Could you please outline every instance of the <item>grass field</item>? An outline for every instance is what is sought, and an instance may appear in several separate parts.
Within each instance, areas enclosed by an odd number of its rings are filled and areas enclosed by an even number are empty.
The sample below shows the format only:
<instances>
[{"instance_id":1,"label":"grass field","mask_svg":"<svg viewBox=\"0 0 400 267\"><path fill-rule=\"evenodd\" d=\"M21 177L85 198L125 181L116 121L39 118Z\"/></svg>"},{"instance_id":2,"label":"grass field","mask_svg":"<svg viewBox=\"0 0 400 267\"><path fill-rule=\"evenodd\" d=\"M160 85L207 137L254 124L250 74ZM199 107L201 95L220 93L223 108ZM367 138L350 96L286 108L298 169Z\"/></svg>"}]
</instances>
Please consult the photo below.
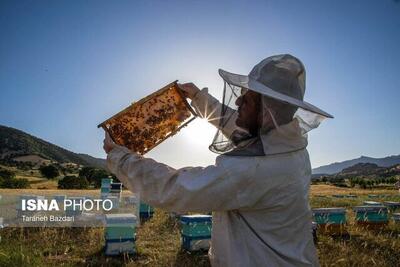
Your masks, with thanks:
<instances>
[{"instance_id":1,"label":"grass field","mask_svg":"<svg viewBox=\"0 0 400 267\"><path fill-rule=\"evenodd\" d=\"M167 213L161 210L156 210L154 217L138 229L136 242L137 252L136 256L107 257L103 255L104 238L102 228L75 228L71 229L55 228L30 228L20 229L6 228L0 231L1 238L0 247L0 266L111 266L121 265L126 266L209 266L207 255L203 254L190 254L181 250L180 245L179 223L175 220L170 218ZM349 207L360 204L368 198L368 194L381 194L390 195L384 200L400 201L400 194L394 190L367 190L340 188L326 185L313 185L311 191L310 202L312 207L327 207L338 206L348 208L348 223L347 228L350 234L349 238L333 238L329 236L318 235L317 248L321 266L399 266L400 252L400 225L396 225L392 222L383 230L376 232L359 229L353 224L354 216ZM338 199L330 197L323 198L317 195L347 194L358 194L358 199ZM46 193L52 194L51 190L41 190L42 196ZM67 191L77 194L79 191ZM375 199L379 201L384 199Z\"/></svg>"}]
</instances>

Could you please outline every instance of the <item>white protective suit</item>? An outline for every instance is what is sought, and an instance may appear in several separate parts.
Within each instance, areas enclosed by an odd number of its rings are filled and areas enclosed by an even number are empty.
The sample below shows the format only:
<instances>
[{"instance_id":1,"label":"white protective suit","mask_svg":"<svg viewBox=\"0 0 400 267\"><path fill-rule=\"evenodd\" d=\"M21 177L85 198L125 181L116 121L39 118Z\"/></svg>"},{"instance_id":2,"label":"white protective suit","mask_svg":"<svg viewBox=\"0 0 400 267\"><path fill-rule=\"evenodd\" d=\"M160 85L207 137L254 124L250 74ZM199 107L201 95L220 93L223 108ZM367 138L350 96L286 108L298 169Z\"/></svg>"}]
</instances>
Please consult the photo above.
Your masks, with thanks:
<instances>
[{"instance_id":1,"label":"white protective suit","mask_svg":"<svg viewBox=\"0 0 400 267\"><path fill-rule=\"evenodd\" d=\"M190 211L197 212L213 211L212 244L209 253L212 266L319 266L311 230L311 213L308 202L311 171L310 160L306 149L307 139L299 126L298 119L269 132L263 138L263 144L266 156L233 156L221 155L217 157L215 165L204 167L186 167L178 170L149 158L144 158L126 148L117 146L108 154L107 161L108 167L128 189L138 193L143 201L153 206L171 211L182 212ZM210 114L220 104L204 88L190 104L201 114ZM249 224L268 246L266 246L248 226ZM239 210L243 218L234 211Z\"/></svg>"}]
</instances>

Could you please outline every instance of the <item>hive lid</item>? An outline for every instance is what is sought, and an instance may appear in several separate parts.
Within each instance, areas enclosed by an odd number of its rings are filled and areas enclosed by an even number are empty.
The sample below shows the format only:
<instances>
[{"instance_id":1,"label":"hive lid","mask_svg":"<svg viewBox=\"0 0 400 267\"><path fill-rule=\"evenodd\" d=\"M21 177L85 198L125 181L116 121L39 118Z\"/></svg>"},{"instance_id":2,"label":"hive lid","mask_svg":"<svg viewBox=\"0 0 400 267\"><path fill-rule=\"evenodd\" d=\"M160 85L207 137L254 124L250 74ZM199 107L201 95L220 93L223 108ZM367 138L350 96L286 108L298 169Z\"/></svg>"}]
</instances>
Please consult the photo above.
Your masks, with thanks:
<instances>
[{"instance_id":1,"label":"hive lid","mask_svg":"<svg viewBox=\"0 0 400 267\"><path fill-rule=\"evenodd\" d=\"M385 201L384 204L387 205L400 205L400 202L389 201Z\"/></svg>"},{"instance_id":2,"label":"hive lid","mask_svg":"<svg viewBox=\"0 0 400 267\"><path fill-rule=\"evenodd\" d=\"M374 211L385 212L387 211L387 207L383 206L383 205L379 206L359 206L353 207L353 210L357 212L358 211Z\"/></svg>"},{"instance_id":3,"label":"hive lid","mask_svg":"<svg viewBox=\"0 0 400 267\"><path fill-rule=\"evenodd\" d=\"M177 133L181 128L185 126L196 117L195 111L190 107L178 86L177 81L167 85L161 89L138 101L105 121L97 126L102 128L108 133L114 142L142 155L146 153L169 137Z\"/></svg>"},{"instance_id":4,"label":"hive lid","mask_svg":"<svg viewBox=\"0 0 400 267\"><path fill-rule=\"evenodd\" d=\"M137 217L133 214L129 214L129 213L127 214L107 214L105 215L105 219L107 224L120 224L127 223L125 224L136 223L137 221Z\"/></svg>"},{"instance_id":5,"label":"hive lid","mask_svg":"<svg viewBox=\"0 0 400 267\"><path fill-rule=\"evenodd\" d=\"M345 208L336 207L333 207L329 208L318 208L312 209L312 211L314 214L323 213L344 213L346 212Z\"/></svg>"},{"instance_id":6,"label":"hive lid","mask_svg":"<svg viewBox=\"0 0 400 267\"><path fill-rule=\"evenodd\" d=\"M382 203L373 201L364 201L363 203L364 205L373 206L382 206Z\"/></svg>"},{"instance_id":7,"label":"hive lid","mask_svg":"<svg viewBox=\"0 0 400 267\"><path fill-rule=\"evenodd\" d=\"M184 223L196 223L207 222L211 222L212 220L212 216L210 215L202 215L198 214L200 215L184 215L180 217L181 222Z\"/></svg>"}]
</instances>

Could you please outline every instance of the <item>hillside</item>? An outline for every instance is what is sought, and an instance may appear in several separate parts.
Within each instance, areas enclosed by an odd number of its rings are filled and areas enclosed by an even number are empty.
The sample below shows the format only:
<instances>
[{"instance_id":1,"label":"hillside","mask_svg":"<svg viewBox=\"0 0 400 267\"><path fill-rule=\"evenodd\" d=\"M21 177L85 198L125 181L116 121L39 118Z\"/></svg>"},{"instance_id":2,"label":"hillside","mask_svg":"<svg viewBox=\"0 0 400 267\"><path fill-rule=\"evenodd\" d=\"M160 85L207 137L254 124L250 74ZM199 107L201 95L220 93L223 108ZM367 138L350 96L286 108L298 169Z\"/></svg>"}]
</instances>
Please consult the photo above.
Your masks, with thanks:
<instances>
[{"instance_id":1,"label":"hillside","mask_svg":"<svg viewBox=\"0 0 400 267\"><path fill-rule=\"evenodd\" d=\"M361 156L362 157L356 159L348 160L341 162L337 162L332 164L321 166L312 170L313 175L314 174L333 174L341 172L344 169L355 165L361 163L368 163L375 164L380 167L389 167L398 164L400 164L400 155L396 155L398 156L392 156L381 158L376 158Z\"/></svg>"},{"instance_id":2,"label":"hillside","mask_svg":"<svg viewBox=\"0 0 400 267\"><path fill-rule=\"evenodd\" d=\"M75 153L31 135L20 130L0 125L0 159L10 159L21 156L30 155L37 155L45 159L62 163L73 163L86 166L90 166L102 168L105 168L105 160L97 158L84 154L79 154Z\"/></svg>"}]
</instances>

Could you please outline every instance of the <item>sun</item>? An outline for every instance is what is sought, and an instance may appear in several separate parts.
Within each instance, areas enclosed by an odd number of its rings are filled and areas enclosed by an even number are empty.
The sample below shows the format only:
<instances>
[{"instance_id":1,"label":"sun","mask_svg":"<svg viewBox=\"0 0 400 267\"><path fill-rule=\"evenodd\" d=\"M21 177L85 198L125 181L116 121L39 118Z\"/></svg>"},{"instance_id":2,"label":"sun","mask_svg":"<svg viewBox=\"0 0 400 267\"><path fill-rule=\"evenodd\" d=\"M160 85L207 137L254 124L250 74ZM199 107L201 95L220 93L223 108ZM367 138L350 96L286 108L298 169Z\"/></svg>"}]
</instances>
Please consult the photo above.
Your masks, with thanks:
<instances>
[{"instance_id":1,"label":"sun","mask_svg":"<svg viewBox=\"0 0 400 267\"><path fill-rule=\"evenodd\" d=\"M211 143L216 132L216 128L207 121L207 119L199 118L197 118L186 127L184 128L186 128L182 133L184 136L185 140L192 145L200 146L204 146L208 147Z\"/></svg>"}]
</instances>

